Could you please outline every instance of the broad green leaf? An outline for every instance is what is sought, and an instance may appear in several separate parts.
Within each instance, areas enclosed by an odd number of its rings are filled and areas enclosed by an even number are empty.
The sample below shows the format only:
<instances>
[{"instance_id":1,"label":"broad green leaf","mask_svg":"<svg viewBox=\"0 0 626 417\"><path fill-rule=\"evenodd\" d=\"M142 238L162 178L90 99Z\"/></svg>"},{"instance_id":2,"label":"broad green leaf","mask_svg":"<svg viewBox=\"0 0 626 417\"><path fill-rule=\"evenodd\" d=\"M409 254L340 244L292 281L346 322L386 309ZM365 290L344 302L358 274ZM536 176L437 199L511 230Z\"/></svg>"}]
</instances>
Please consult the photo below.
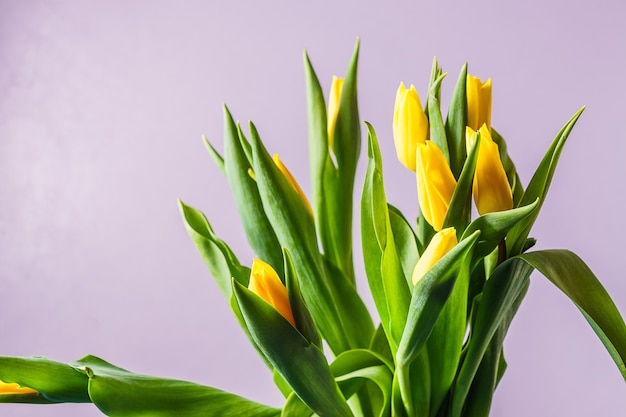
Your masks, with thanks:
<instances>
[{"instance_id":1,"label":"broad green leaf","mask_svg":"<svg viewBox=\"0 0 626 417\"><path fill-rule=\"evenodd\" d=\"M465 63L460 72L450 103L445 127L446 129L446 136L448 140L448 147L450 155L450 166L455 178L459 178L463 168L466 154L467 154L465 139L465 132L467 124L467 105L466 90L467 68L467 63Z\"/></svg>"},{"instance_id":2,"label":"broad green leaf","mask_svg":"<svg viewBox=\"0 0 626 417\"><path fill-rule=\"evenodd\" d=\"M382 160L375 131L368 123L368 165L361 204L362 214L362 240L367 277L374 300L380 315L381 321L391 345L392 353L396 350L402 334L410 301L410 292L403 268L396 249L384 190L382 164Z\"/></svg>"},{"instance_id":3,"label":"broad green leaf","mask_svg":"<svg viewBox=\"0 0 626 417\"><path fill-rule=\"evenodd\" d=\"M419 258L419 250L417 244L415 233L409 223L400 211L388 203L388 210L390 223L395 245L402 267L405 276L409 283L414 268Z\"/></svg>"},{"instance_id":4,"label":"broad green leaf","mask_svg":"<svg viewBox=\"0 0 626 417\"><path fill-rule=\"evenodd\" d=\"M319 81L306 54L305 55L305 72L307 84L307 100L309 128L309 144L313 203L316 215L316 225L324 253L353 285L355 281L352 254L352 199L356 167L360 151L360 126L357 99L357 68L359 45L357 41L352 59L344 79L334 133L333 149L330 149L327 128L326 105Z\"/></svg>"},{"instance_id":5,"label":"broad green leaf","mask_svg":"<svg viewBox=\"0 0 626 417\"><path fill-rule=\"evenodd\" d=\"M537 211L512 229L507 238L507 252L511 255L516 255L520 254L536 218L539 212L541 206L545 200L563 148L568 137L571 131L584 109L584 107L577 112L572 117L559 132L549 148L532 178L518 204L519 207L527 205L539 199L540 203Z\"/></svg>"},{"instance_id":6,"label":"broad green leaf","mask_svg":"<svg viewBox=\"0 0 626 417\"><path fill-rule=\"evenodd\" d=\"M480 216L469 225L464 232L463 236L468 236L477 230L481 230L481 237L475 251L474 256L476 260L484 257L493 251L504 238L508 232L521 222L533 215L538 210L540 203L538 199L533 202L525 206L504 211L490 213Z\"/></svg>"},{"instance_id":7,"label":"broad green leaf","mask_svg":"<svg viewBox=\"0 0 626 417\"><path fill-rule=\"evenodd\" d=\"M323 352L316 346L309 341L276 310L269 304L233 279L233 289L247 325L253 338L270 362L290 385L303 402L320 416L353 416L333 377Z\"/></svg>"},{"instance_id":8,"label":"broad green leaf","mask_svg":"<svg viewBox=\"0 0 626 417\"><path fill-rule=\"evenodd\" d=\"M91 402L87 391L88 383L88 378L70 365L53 361L40 357L13 357L1 356L0 361L0 380L7 383L17 383L22 387L27 387L38 391L40 395L0 395L0 402L55 403L69 402L76 403Z\"/></svg>"},{"instance_id":9,"label":"broad green leaf","mask_svg":"<svg viewBox=\"0 0 626 417\"><path fill-rule=\"evenodd\" d=\"M513 258L505 261L497 267L485 284L480 303L477 310L465 356L456 380L455 389L452 400L451 417L460 417L470 389L487 350L496 332L503 326L505 332L529 285L529 277L532 271L532 267L519 258ZM495 354L492 359L497 362L500 358Z\"/></svg>"},{"instance_id":10,"label":"broad green leaf","mask_svg":"<svg viewBox=\"0 0 626 417\"><path fill-rule=\"evenodd\" d=\"M570 298L580 310L609 352L624 378L626 379L626 327L624 320L616 306L607 292L586 264L573 252L565 250L546 250L523 254L519 256L539 271Z\"/></svg>"},{"instance_id":11,"label":"broad green leaf","mask_svg":"<svg viewBox=\"0 0 626 417\"><path fill-rule=\"evenodd\" d=\"M164 417L168 416L187 417L277 417L281 414L279 409L259 404L235 395L216 389L189 382L135 374L110 364L96 357L88 356L74 363L77 368L83 370L85 376L89 376L89 394L94 404L105 414L111 417Z\"/></svg>"},{"instance_id":12,"label":"broad green leaf","mask_svg":"<svg viewBox=\"0 0 626 417\"><path fill-rule=\"evenodd\" d=\"M478 240L480 233L478 231L460 242L449 252L438 261L418 282L413 289L410 308L404 332L396 355L397 373L401 394L408 411L411 415L413 402L410 383L409 369L411 364L423 348L439 316L451 293L463 262L467 262L466 257Z\"/></svg>"},{"instance_id":13,"label":"broad green leaf","mask_svg":"<svg viewBox=\"0 0 626 417\"><path fill-rule=\"evenodd\" d=\"M283 256L285 260L285 279L289 300L297 327L306 339L320 348L322 348L322 344L321 339L314 322L303 299L294 266L290 256L286 249L283 249Z\"/></svg>"},{"instance_id":14,"label":"broad green leaf","mask_svg":"<svg viewBox=\"0 0 626 417\"><path fill-rule=\"evenodd\" d=\"M241 141L239 131L227 107L224 105L224 160L226 176L231 190L249 243L257 257L271 265L284 281L283 262L281 248L275 233L264 211L256 182L247 172L252 166L242 144L246 141L242 134Z\"/></svg>"},{"instance_id":15,"label":"broad green leaf","mask_svg":"<svg viewBox=\"0 0 626 417\"><path fill-rule=\"evenodd\" d=\"M373 324L366 308L352 284L346 280L328 275L322 258L318 251L317 241L313 219L301 198L275 165L264 146L255 128L251 124L251 138L255 173L263 207L275 231L281 245L289 251L299 278L303 296L318 328L335 354L355 347L367 347L373 333Z\"/></svg>"}]
</instances>

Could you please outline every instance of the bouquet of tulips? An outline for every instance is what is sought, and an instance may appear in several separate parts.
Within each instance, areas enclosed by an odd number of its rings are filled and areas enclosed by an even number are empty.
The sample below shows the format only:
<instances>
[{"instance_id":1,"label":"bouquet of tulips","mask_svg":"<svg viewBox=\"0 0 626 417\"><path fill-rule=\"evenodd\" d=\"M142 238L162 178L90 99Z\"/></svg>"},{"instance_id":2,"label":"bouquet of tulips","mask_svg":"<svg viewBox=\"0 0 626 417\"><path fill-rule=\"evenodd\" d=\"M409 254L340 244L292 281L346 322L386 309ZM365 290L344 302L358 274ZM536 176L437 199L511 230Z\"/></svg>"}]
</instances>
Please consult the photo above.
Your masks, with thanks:
<instances>
[{"instance_id":1,"label":"bouquet of tulips","mask_svg":"<svg viewBox=\"0 0 626 417\"><path fill-rule=\"evenodd\" d=\"M502 344L511 322L528 289L530 272L537 269L575 303L598 335L626 379L626 326L617 308L595 276L579 257L567 250L528 251L536 242L529 234L546 196L566 139L583 110L578 111L557 134L527 186L522 185L501 135L491 125L491 84L469 75L465 64L456 81L445 120L441 110L441 86L446 75L435 59L423 107L415 87L399 86L395 103L393 135L399 161L416 174L419 208L407 216L386 201L379 143L373 127L367 123L367 169L360 200L360 232L365 272L380 321L376 325L356 289L352 242L354 180L361 147L361 127L357 103L358 42L345 78L333 78L328 104L309 59L305 54L311 181L311 201L277 155L270 156L252 122L247 133L224 108L224 146L221 154L206 140L207 149L223 172L233 192L248 240L257 257L249 264L242 264L200 211L179 202L184 224L236 317L287 400L281 409L259 404L217 389L187 382L134 374L90 355L68 365L41 358L0 357L0 402L50 403L91 401L108 416L240 416L435 417L488 416L494 392L507 367Z\"/></svg>"}]
</instances>

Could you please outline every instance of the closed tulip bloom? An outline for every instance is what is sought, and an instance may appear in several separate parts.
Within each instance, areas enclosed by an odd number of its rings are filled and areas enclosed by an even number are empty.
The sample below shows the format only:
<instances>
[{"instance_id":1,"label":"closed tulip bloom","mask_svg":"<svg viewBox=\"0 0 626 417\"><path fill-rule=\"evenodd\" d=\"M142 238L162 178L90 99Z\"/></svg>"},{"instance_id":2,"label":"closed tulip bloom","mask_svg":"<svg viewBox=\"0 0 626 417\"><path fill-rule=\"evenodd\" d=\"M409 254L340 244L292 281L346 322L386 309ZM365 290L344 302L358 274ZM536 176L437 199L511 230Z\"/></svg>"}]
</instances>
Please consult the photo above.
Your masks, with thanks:
<instances>
[{"instance_id":1,"label":"closed tulip bloom","mask_svg":"<svg viewBox=\"0 0 626 417\"><path fill-rule=\"evenodd\" d=\"M394 109L393 130L394 141L398 158L400 162L412 171L416 171L416 148L419 143L423 144L428 139L429 129L428 120L425 114L415 87L413 85L407 90L402 82L397 91Z\"/></svg>"},{"instance_id":2,"label":"closed tulip bloom","mask_svg":"<svg viewBox=\"0 0 626 417\"><path fill-rule=\"evenodd\" d=\"M268 264L256 258L253 262L248 289L263 299L272 306L286 319L295 327L295 322L288 297L287 291L274 269Z\"/></svg>"},{"instance_id":3,"label":"closed tulip bloom","mask_svg":"<svg viewBox=\"0 0 626 417\"><path fill-rule=\"evenodd\" d=\"M441 230L434 235L426 249L419 259L413 271L412 277L412 281L414 285L445 255L458 243L455 229L454 227L450 227Z\"/></svg>"},{"instance_id":4,"label":"closed tulip bloom","mask_svg":"<svg viewBox=\"0 0 626 417\"><path fill-rule=\"evenodd\" d=\"M501 161L497 144L492 140L490 131L484 123L479 130L480 134L480 144L473 184L473 194L475 203L479 213L482 215L487 213L508 210L513 207L512 192L503 166ZM477 137L477 132L467 126L466 133L466 143L468 152L475 142Z\"/></svg>"},{"instance_id":5,"label":"closed tulip bloom","mask_svg":"<svg viewBox=\"0 0 626 417\"><path fill-rule=\"evenodd\" d=\"M479 78L468 74L466 81L466 90L468 110L468 124L472 129L477 130L484 124L486 124L488 129L491 129L491 116L492 94L492 84L491 79L489 79L483 83Z\"/></svg>"},{"instance_id":6,"label":"closed tulip bloom","mask_svg":"<svg viewBox=\"0 0 626 417\"><path fill-rule=\"evenodd\" d=\"M273 154L273 159L275 164L283 174L288 181L300 197L311 214L313 214L313 211L309 201L305 194L297 182L295 178L283 163L277 154Z\"/></svg>"},{"instance_id":7,"label":"closed tulip bloom","mask_svg":"<svg viewBox=\"0 0 626 417\"><path fill-rule=\"evenodd\" d=\"M434 142L429 140L424 143L417 145L416 160L416 174L419 204L424 217L433 228L437 231L441 230L456 185L456 181L446 160L444 155Z\"/></svg>"},{"instance_id":8,"label":"closed tulip bloom","mask_svg":"<svg viewBox=\"0 0 626 417\"><path fill-rule=\"evenodd\" d=\"M328 142L330 150L334 150L334 134L340 103L341 94L344 81L344 79L333 76L327 109L327 120Z\"/></svg>"},{"instance_id":9,"label":"closed tulip bloom","mask_svg":"<svg viewBox=\"0 0 626 417\"><path fill-rule=\"evenodd\" d=\"M6 383L0 380L0 395L15 395L34 394L38 394L38 391L27 387L22 387L16 383Z\"/></svg>"}]
</instances>

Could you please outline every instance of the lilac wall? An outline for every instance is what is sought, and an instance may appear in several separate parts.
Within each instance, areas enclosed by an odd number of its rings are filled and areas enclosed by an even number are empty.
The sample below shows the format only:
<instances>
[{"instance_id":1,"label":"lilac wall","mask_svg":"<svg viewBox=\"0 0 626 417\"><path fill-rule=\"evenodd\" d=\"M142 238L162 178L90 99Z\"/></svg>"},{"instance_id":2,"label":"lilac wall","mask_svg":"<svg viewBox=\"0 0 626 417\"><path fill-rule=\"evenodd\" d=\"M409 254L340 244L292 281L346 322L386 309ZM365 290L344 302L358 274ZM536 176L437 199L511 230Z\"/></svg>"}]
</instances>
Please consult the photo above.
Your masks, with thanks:
<instances>
[{"instance_id":1,"label":"lilac wall","mask_svg":"<svg viewBox=\"0 0 626 417\"><path fill-rule=\"evenodd\" d=\"M623 170L626 165L626 94L625 6L618 0L601 2L532 0L524 2L477 1L405 1L393 8L374 1L320 2L310 6L287 1L88 2L86 1L0 1L0 290L2 355L42 355L69 362L91 352L132 371L193 380L279 406L281 399L263 365L245 339L186 234L177 212L176 197L202 209L244 262L251 259L225 180L204 150L199 136L203 133L220 146L222 102L227 102L236 118L254 120L271 151L277 151L307 189L308 174L302 49L306 47L327 89L331 75L344 72L357 34L361 37L360 86L361 115L377 128L386 165L389 200L411 213L416 205L414 178L395 161L391 135L391 114L398 82L415 83L424 96L433 54L450 74L442 94L447 98L462 63L469 60L471 73L494 80L493 124L507 139L525 183L561 125L584 103L588 107L566 148L550 194L534 233L541 248L568 247L586 259L626 314L626 278L620 268L625 231ZM565 415L569 416L620 415L626 407L623 379L595 335L572 304L538 274L508 337L506 348L509 370L496 396L493 416ZM15 416L100 416L91 405L34 406L0 405L0 414Z\"/></svg>"}]
</instances>

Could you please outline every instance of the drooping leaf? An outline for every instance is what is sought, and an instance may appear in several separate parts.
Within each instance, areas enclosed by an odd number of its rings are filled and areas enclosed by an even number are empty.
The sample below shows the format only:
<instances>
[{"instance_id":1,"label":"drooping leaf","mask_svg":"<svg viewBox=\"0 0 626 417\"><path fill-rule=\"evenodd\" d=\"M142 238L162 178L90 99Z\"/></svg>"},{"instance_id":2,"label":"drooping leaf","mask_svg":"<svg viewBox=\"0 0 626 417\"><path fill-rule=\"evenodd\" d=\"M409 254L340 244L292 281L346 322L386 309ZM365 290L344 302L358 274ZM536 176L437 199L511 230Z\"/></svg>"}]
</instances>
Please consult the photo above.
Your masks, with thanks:
<instances>
[{"instance_id":1,"label":"drooping leaf","mask_svg":"<svg viewBox=\"0 0 626 417\"><path fill-rule=\"evenodd\" d=\"M589 268L576 254L567 250L546 250L523 254L519 256L539 271L572 300L582 313L607 349L625 379L626 379L626 326L623 318L608 293Z\"/></svg>"},{"instance_id":2,"label":"drooping leaf","mask_svg":"<svg viewBox=\"0 0 626 417\"><path fill-rule=\"evenodd\" d=\"M189 382L136 374L117 367L96 357L88 356L74 363L76 367L83 370L84 374L89 377L89 394L94 404L106 415L112 417L164 417L169 416L194 417L277 417L281 414L279 409L263 405L217 389Z\"/></svg>"}]
</instances>

